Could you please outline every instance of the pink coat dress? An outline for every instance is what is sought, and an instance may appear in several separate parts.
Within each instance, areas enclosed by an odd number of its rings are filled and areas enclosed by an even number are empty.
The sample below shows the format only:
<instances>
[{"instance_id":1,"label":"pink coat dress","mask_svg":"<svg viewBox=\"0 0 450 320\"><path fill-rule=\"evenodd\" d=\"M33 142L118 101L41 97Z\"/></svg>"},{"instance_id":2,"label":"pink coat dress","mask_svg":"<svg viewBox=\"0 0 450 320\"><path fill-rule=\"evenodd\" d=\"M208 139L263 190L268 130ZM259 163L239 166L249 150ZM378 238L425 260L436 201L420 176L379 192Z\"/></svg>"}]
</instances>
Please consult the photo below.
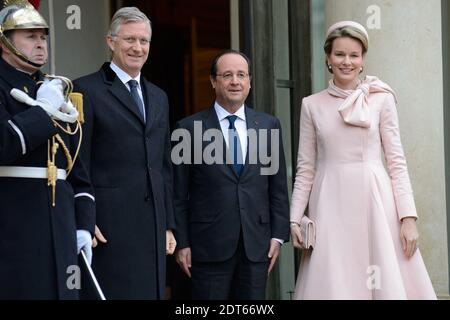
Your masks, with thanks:
<instances>
[{"instance_id":1,"label":"pink coat dress","mask_svg":"<svg viewBox=\"0 0 450 320\"><path fill-rule=\"evenodd\" d=\"M417 216L405 158L400 138L395 96L391 88L376 78L368 76L356 90L345 91L338 88L331 82L328 89L303 99L300 123L300 137L297 170L291 205L291 221L299 222L308 204L308 216L316 222L316 245L313 250L303 252L294 295L294 299L437 299L419 250L408 260L404 254L400 237L401 217ZM383 162L383 151L386 160L387 172Z\"/></svg>"}]
</instances>

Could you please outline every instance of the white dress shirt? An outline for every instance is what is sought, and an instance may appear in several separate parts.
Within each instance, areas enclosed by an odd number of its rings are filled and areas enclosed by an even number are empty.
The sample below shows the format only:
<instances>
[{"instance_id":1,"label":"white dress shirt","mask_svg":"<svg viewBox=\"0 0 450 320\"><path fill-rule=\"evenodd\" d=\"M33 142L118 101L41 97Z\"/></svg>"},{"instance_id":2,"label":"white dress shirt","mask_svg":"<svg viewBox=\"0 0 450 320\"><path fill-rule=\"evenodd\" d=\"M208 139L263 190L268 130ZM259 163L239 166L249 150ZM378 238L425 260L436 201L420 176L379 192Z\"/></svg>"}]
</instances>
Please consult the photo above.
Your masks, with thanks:
<instances>
[{"instance_id":1,"label":"white dress shirt","mask_svg":"<svg viewBox=\"0 0 450 320\"><path fill-rule=\"evenodd\" d=\"M221 128L226 145L229 147L229 136L228 132L230 123L226 117L230 115L234 115L238 117L235 122L235 127L240 141L242 152L243 160L243 164L245 164L245 160L247 151L247 126L245 112L245 108L243 104L234 114L230 113L222 107L216 102L214 106Z\"/></svg>"}]
</instances>

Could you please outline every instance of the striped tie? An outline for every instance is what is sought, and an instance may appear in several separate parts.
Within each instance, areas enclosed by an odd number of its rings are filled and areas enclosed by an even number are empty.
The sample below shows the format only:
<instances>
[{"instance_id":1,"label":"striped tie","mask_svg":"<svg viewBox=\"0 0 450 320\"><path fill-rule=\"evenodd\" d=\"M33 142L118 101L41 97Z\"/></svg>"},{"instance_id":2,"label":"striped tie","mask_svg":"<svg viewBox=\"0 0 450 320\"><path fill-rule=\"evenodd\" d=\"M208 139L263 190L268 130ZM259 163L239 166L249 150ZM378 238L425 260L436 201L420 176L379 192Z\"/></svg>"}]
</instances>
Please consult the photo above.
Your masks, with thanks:
<instances>
[{"instance_id":1,"label":"striped tie","mask_svg":"<svg viewBox=\"0 0 450 320\"><path fill-rule=\"evenodd\" d=\"M145 110L143 102L138 92L138 82L135 80L129 80L128 83L130 87L130 93L139 109L141 115L142 115L144 121L145 123L146 118L145 114Z\"/></svg>"}]
</instances>

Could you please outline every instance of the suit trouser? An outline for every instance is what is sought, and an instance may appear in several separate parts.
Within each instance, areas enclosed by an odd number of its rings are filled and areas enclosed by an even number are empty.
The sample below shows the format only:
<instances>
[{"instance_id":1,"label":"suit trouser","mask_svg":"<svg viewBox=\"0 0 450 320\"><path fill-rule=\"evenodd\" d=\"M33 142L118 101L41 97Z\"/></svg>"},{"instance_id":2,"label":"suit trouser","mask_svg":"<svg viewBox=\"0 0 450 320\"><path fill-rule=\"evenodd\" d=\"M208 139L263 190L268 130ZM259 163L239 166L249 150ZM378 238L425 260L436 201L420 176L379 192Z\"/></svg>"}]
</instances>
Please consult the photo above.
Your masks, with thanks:
<instances>
[{"instance_id":1,"label":"suit trouser","mask_svg":"<svg viewBox=\"0 0 450 320\"><path fill-rule=\"evenodd\" d=\"M261 262L253 262L248 259L246 255L244 246L241 235L238 247L234 255L229 260L218 262L204 262L192 261L192 298L195 300L226 300L230 299L235 300L264 300L268 273L269 261Z\"/></svg>"}]
</instances>

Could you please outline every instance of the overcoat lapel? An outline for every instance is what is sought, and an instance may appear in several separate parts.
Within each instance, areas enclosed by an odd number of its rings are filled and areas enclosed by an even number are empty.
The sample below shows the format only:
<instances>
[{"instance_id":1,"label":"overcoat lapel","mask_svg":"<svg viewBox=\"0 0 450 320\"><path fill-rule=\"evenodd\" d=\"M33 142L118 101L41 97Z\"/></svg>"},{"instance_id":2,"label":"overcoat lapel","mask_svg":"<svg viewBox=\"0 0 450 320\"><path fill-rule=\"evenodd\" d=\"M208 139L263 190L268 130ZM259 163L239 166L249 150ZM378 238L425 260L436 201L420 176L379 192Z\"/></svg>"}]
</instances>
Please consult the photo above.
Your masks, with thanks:
<instances>
[{"instance_id":1,"label":"overcoat lapel","mask_svg":"<svg viewBox=\"0 0 450 320\"><path fill-rule=\"evenodd\" d=\"M108 90L115 97L119 100L121 105L130 111L134 116L138 118L142 125L145 125L144 121L130 93L126 87L122 82L116 75L112 69L110 68L109 63L105 63L102 67L103 72L105 77L105 83L110 86Z\"/></svg>"},{"instance_id":2,"label":"overcoat lapel","mask_svg":"<svg viewBox=\"0 0 450 320\"><path fill-rule=\"evenodd\" d=\"M161 110L155 102L155 100L153 92L148 85L146 81L142 76L140 81L143 94L146 111L146 132L148 132L155 123L153 122L158 118L157 116L160 111L161 113Z\"/></svg>"}]
</instances>

